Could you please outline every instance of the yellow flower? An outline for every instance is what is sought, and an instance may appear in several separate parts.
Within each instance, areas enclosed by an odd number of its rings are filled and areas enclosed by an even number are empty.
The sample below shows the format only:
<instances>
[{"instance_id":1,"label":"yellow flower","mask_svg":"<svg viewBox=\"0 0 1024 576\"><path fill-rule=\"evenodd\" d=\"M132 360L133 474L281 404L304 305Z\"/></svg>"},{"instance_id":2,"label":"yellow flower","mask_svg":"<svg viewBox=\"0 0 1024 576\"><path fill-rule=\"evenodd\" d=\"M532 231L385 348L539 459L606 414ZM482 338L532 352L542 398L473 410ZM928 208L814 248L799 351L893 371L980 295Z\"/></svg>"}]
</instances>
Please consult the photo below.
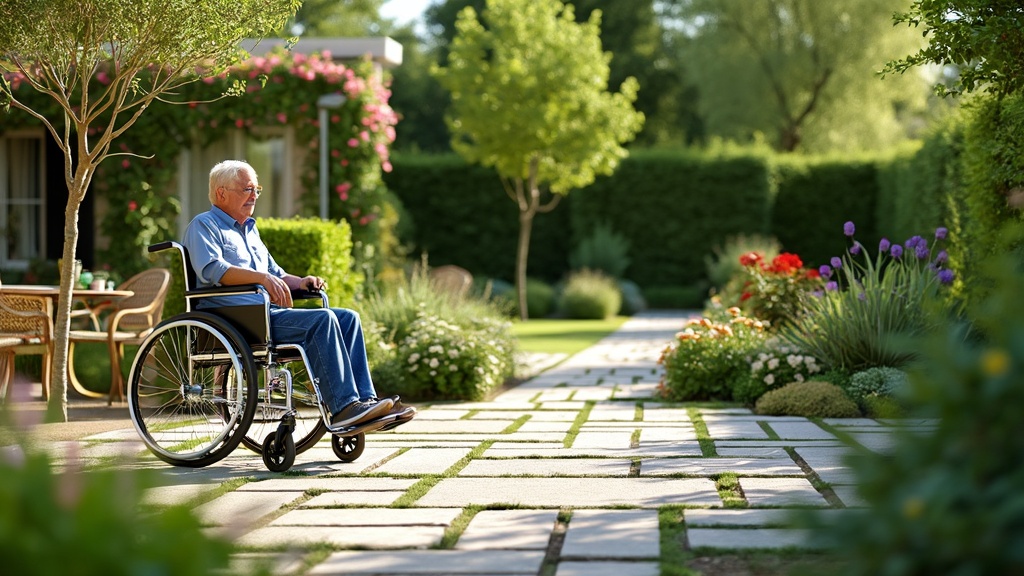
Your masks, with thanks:
<instances>
[{"instance_id":1,"label":"yellow flower","mask_svg":"<svg viewBox=\"0 0 1024 576\"><path fill-rule=\"evenodd\" d=\"M1003 349L987 350L982 356L981 361L982 372L989 376L1000 376L1006 373L1009 369L1011 360L1008 354Z\"/></svg>"},{"instance_id":2,"label":"yellow flower","mask_svg":"<svg viewBox=\"0 0 1024 576\"><path fill-rule=\"evenodd\" d=\"M727 309L727 312L734 317L738 317L739 316L741 312L740 308L734 306Z\"/></svg>"},{"instance_id":3,"label":"yellow flower","mask_svg":"<svg viewBox=\"0 0 1024 576\"><path fill-rule=\"evenodd\" d=\"M912 498L905 501L903 507L903 513L906 518L911 519L915 519L921 516L924 511L924 502L919 498Z\"/></svg>"}]
</instances>

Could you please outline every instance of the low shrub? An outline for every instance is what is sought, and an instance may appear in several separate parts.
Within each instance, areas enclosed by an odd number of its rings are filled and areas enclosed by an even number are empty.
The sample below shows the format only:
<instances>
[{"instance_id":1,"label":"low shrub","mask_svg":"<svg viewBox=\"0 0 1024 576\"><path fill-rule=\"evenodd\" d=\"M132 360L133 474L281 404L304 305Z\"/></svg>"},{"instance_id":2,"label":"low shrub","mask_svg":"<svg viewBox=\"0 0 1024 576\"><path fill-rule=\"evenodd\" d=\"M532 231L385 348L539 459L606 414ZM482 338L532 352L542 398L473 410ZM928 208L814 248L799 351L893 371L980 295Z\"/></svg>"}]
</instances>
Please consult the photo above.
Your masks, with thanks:
<instances>
[{"instance_id":1,"label":"low shrub","mask_svg":"<svg viewBox=\"0 0 1024 576\"><path fill-rule=\"evenodd\" d=\"M568 318L577 319L605 319L616 315L621 308L622 298L615 281L602 273L586 270L571 273L565 284L560 300L560 309Z\"/></svg>"},{"instance_id":2,"label":"low shrub","mask_svg":"<svg viewBox=\"0 0 1024 576\"><path fill-rule=\"evenodd\" d=\"M659 360L666 370L658 389L662 396L675 401L708 400L732 400L732 388L735 381L749 370L747 358L763 347L766 336L764 323L738 315L740 310L733 308L734 316L729 322L719 322L704 318L689 321L684 330L676 334L675 341L664 350Z\"/></svg>"},{"instance_id":3,"label":"low shrub","mask_svg":"<svg viewBox=\"0 0 1024 576\"><path fill-rule=\"evenodd\" d=\"M904 391L907 385L907 375L904 371L890 367L874 367L853 374L846 389L850 396L855 399L860 399L872 396L879 397L890 397Z\"/></svg>"},{"instance_id":4,"label":"low shrub","mask_svg":"<svg viewBox=\"0 0 1024 576\"><path fill-rule=\"evenodd\" d=\"M765 347L754 356L747 358L749 370L746 374L738 377L733 387L733 400L749 404L755 403L757 399L770 390L777 389L791 382L803 382L811 379L821 371L821 366L813 356L803 354L797 349L774 337L765 341Z\"/></svg>"},{"instance_id":5,"label":"low shrub","mask_svg":"<svg viewBox=\"0 0 1024 576\"><path fill-rule=\"evenodd\" d=\"M482 400L514 373L514 360L509 352L512 347L507 336L507 322L497 322L480 319L469 327L455 325L434 315L422 314L409 326L408 334L397 346L396 355L400 364L404 362L406 386L426 399Z\"/></svg>"},{"instance_id":6,"label":"low shrub","mask_svg":"<svg viewBox=\"0 0 1024 576\"><path fill-rule=\"evenodd\" d=\"M513 374L516 345L506 311L500 304L477 297L459 297L437 290L420 270L416 270L410 277L389 288L368 295L361 304L368 359L375 384L382 392L397 393L410 400L451 399L475 400L481 398Z\"/></svg>"},{"instance_id":7,"label":"low shrub","mask_svg":"<svg viewBox=\"0 0 1024 576\"><path fill-rule=\"evenodd\" d=\"M755 404L755 413L765 415L786 415L827 418L852 418L862 415L857 404L850 399L841 388L831 383L819 381L808 381L804 382L793 382L778 389L767 392Z\"/></svg>"},{"instance_id":8,"label":"low shrub","mask_svg":"<svg viewBox=\"0 0 1024 576\"><path fill-rule=\"evenodd\" d=\"M549 316L554 310L556 303L556 298L555 289L547 283L541 280L533 278L527 278L527 309L529 318L543 318ZM516 306L514 311L518 317L518 306Z\"/></svg>"},{"instance_id":9,"label":"low shrub","mask_svg":"<svg viewBox=\"0 0 1024 576\"><path fill-rule=\"evenodd\" d=\"M630 243L625 236L614 231L608 223L600 223L595 225L590 234L582 239L570 255L569 262L572 270L581 270L585 269L599 271L613 278L621 278L630 263L629 253Z\"/></svg>"}]
</instances>

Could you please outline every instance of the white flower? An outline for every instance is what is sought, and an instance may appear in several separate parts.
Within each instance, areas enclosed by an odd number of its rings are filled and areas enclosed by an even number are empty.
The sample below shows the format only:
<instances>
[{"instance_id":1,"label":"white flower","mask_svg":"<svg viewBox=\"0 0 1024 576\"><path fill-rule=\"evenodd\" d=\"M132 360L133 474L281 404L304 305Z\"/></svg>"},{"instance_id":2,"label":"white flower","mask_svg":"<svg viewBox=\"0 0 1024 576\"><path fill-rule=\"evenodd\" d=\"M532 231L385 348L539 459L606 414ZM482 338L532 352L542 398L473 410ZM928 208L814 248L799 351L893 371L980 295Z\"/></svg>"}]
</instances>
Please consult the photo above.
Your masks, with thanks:
<instances>
[{"instance_id":1,"label":"white flower","mask_svg":"<svg viewBox=\"0 0 1024 576\"><path fill-rule=\"evenodd\" d=\"M795 378L795 381L800 382L804 382L805 379L803 375L799 373L797 373L794 378Z\"/></svg>"},{"instance_id":2,"label":"white flower","mask_svg":"<svg viewBox=\"0 0 1024 576\"><path fill-rule=\"evenodd\" d=\"M751 364L751 370L755 372L759 371L764 367L764 363L762 361L758 361Z\"/></svg>"},{"instance_id":3,"label":"white flower","mask_svg":"<svg viewBox=\"0 0 1024 576\"><path fill-rule=\"evenodd\" d=\"M813 374L819 372L821 368L816 365L810 365L808 368L809 372Z\"/></svg>"},{"instance_id":4,"label":"white flower","mask_svg":"<svg viewBox=\"0 0 1024 576\"><path fill-rule=\"evenodd\" d=\"M458 368L457 366L453 364L449 364L449 370L452 372L454 372L458 370Z\"/></svg>"},{"instance_id":5,"label":"white flower","mask_svg":"<svg viewBox=\"0 0 1024 576\"><path fill-rule=\"evenodd\" d=\"M798 355L789 355L786 360L789 365L794 368L800 364L803 360L803 357Z\"/></svg>"},{"instance_id":6,"label":"white flower","mask_svg":"<svg viewBox=\"0 0 1024 576\"><path fill-rule=\"evenodd\" d=\"M764 378L764 382L769 385L770 385L774 384L775 380L775 379L774 375L770 374L769 374Z\"/></svg>"},{"instance_id":7,"label":"white flower","mask_svg":"<svg viewBox=\"0 0 1024 576\"><path fill-rule=\"evenodd\" d=\"M435 358L434 358L430 360L429 365L432 368L437 368L439 365L439 361Z\"/></svg>"},{"instance_id":8,"label":"white flower","mask_svg":"<svg viewBox=\"0 0 1024 576\"><path fill-rule=\"evenodd\" d=\"M408 361L411 364L413 364L419 360L420 356L418 353L414 353L409 356Z\"/></svg>"},{"instance_id":9,"label":"white flower","mask_svg":"<svg viewBox=\"0 0 1024 576\"><path fill-rule=\"evenodd\" d=\"M460 355L457 349L450 349L448 352L448 356L451 358L456 358Z\"/></svg>"},{"instance_id":10,"label":"white flower","mask_svg":"<svg viewBox=\"0 0 1024 576\"><path fill-rule=\"evenodd\" d=\"M443 347L440 345L433 345L428 348L428 352L433 353L443 353L444 351Z\"/></svg>"},{"instance_id":11,"label":"white flower","mask_svg":"<svg viewBox=\"0 0 1024 576\"><path fill-rule=\"evenodd\" d=\"M776 358L771 358L768 362L767 366L769 370L773 370L778 367L780 361Z\"/></svg>"}]
</instances>

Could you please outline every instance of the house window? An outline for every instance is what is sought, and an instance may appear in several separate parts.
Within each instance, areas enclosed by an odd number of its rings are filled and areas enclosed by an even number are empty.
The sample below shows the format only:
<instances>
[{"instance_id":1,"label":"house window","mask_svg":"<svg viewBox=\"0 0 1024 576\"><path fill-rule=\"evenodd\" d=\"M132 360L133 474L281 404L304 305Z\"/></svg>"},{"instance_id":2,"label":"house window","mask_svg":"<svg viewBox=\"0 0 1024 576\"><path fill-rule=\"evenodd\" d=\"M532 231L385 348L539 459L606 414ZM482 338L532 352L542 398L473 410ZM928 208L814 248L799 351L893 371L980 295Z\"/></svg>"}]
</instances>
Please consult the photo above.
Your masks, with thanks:
<instances>
[{"instance_id":1,"label":"house window","mask_svg":"<svg viewBox=\"0 0 1024 576\"><path fill-rule=\"evenodd\" d=\"M10 134L0 137L0 267L7 269L27 269L30 260L42 257L44 246L44 191L45 183L44 166L45 150L43 136L38 134Z\"/></svg>"},{"instance_id":2,"label":"house window","mask_svg":"<svg viewBox=\"0 0 1024 576\"><path fill-rule=\"evenodd\" d=\"M182 212L178 228L183 231L192 218L209 209L209 171L217 163L226 159L243 159L255 168L264 191L256 205L254 217L292 217L296 212L294 177L289 160L293 148L290 128L248 135L239 131L230 130L225 138L204 148L195 147L183 153L179 163L181 172L179 194L182 200Z\"/></svg>"}]
</instances>

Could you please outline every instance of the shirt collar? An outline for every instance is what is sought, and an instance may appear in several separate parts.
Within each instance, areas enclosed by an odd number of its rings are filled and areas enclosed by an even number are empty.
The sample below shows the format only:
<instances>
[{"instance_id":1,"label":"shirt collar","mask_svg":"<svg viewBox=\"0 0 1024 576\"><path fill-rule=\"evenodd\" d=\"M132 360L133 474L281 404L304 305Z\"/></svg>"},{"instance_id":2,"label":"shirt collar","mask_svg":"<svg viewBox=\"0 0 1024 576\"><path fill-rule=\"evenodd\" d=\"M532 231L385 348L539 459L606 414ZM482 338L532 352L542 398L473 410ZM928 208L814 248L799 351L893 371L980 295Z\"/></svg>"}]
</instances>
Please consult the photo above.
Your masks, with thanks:
<instances>
[{"instance_id":1,"label":"shirt collar","mask_svg":"<svg viewBox=\"0 0 1024 576\"><path fill-rule=\"evenodd\" d=\"M251 217L247 218L245 222L241 225L233 218L222 209L215 205L211 207L211 213L223 224L229 227L238 227L247 230L251 230L255 224L255 219Z\"/></svg>"}]
</instances>

